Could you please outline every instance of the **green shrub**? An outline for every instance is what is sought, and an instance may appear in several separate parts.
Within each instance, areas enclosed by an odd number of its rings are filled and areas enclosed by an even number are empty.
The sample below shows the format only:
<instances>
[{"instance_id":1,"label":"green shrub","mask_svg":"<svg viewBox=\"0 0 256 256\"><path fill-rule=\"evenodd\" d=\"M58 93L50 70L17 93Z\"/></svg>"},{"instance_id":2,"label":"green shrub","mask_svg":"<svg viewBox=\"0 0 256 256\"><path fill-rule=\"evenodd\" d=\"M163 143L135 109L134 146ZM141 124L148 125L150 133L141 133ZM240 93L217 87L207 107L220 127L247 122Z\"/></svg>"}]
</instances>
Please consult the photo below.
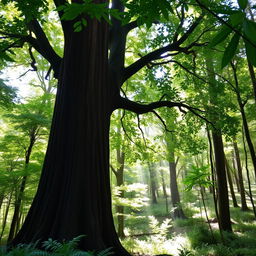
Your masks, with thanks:
<instances>
[{"instance_id":1,"label":"green shrub","mask_svg":"<svg viewBox=\"0 0 256 256\"><path fill-rule=\"evenodd\" d=\"M203 245L208 245L215 244L216 242L216 241L212 236L207 226L203 225L200 225L193 227L192 230L187 232L187 235L190 242L192 248L200 247Z\"/></svg>"},{"instance_id":2,"label":"green shrub","mask_svg":"<svg viewBox=\"0 0 256 256\"><path fill-rule=\"evenodd\" d=\"M235 249L234 252L235 254L233 255L238 256L255 256L256 254L256 248L252 249L244 248L238 248L240 249Z\"/></svg>"},{"instance_id":3,"label":"green shrub","mask_svg":"<svg viewBox=\"0 0 256 256\"><path fill-rule=\"evenodd\" d=\"M187 219L175 219L174 224L175 227L189 227L197 225L202 225L202 219L200 218L189 218Z\"/></svg>"}]
</instances>

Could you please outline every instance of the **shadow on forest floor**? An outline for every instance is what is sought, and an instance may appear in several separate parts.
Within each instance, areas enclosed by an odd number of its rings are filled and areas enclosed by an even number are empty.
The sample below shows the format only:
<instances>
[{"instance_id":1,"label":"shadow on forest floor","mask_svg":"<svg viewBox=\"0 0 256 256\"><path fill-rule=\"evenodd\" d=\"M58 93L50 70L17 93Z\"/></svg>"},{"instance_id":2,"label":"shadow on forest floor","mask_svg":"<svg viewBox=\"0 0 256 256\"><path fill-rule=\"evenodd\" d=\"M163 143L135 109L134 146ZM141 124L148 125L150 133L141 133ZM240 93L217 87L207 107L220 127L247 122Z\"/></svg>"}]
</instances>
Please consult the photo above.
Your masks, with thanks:
<instances>
[{"instance_id":1,"label":"shadow on forest floor","mask_svg":"<svg viewBox=\"0 0 256 256\"><path fill-rule=\"evenodd\" d=\"M123 241L124 246L135 255L162 255L185 256L256 256L256 222L250 202L248 200L249 211L241 211L241 208L230 207L231 214L233 233L228 233L224 232L221 237L216 219L211 195L208 194L207 205L208 214L209 214L213 231L212 236L205 218L205 215L198 199L195 195L191 195L184 205L184 210L188 218L184 220L179 219L174 221L170 220L170 215L166 214L164 202L159 201L158 205L154 205L153 208L147 209L143 212L140 212L138 219L134 218L127 220L127 226L132 228L128 230L128 235ZM144 215L150 215L155 216L149 218Z\"/></svg>"}]
</instances>

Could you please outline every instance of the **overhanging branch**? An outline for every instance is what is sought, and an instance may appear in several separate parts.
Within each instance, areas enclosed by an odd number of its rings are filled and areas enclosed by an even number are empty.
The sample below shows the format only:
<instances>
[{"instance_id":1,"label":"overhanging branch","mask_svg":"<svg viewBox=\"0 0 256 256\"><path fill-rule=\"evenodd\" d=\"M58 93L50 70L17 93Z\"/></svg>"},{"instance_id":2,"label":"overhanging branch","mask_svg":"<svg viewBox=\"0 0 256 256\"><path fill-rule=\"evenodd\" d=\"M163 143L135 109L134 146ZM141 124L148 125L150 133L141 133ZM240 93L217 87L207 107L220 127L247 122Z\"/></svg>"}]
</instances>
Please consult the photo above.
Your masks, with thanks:
<instances>
[{"instance_id":1,"label":"overhanging branch","mask_svg":"<svg viewBox=\"0 0 256 256\"><path fill-rule=\"evenodd\" d=\"M191 34L197 27L200 23L203 18L204 14L201 14L195 21L185 33L176 41L174 41L170 44L166 46L157 49L149 53L142 57L132 64L124 69L123 81L121 82L124 82L134 74L147 65L151 62L155 60L163 59L164 58L163 54L173 51L180 52L191 53L188 51L191 47L200 45L195 42L186 47L181 47L181 44L184 43Z\"/></svg>"},{"instance_id":2,"label":"overhanging branch","mask_svg":"<svg viewBox=\"0 0 256 256\"><path fill-rule=\"evenodd\" d=\"M174 102L166 100L164 102L164 100L153 102L148 104L144 104L132 101L126 98L124 98L120 97L119 101L118 108L122 108L122 109L131 111L138 114L142 114L150 112L154 112L154 110L162 107L166 107L170 108L177 107L181 112L186 113L184 109L188 110L196 116L208 123L212 125L214 125L204 116L203 115L204 111L194 107L192 107L188 105L181 102Z\"/></svg>"},{"instance_id":3,"label":"overhanging branch","mask_svg":"<svg viewBox=\"0 0 256 256\"><path fill-rule=\"evenodd\" d=\"M28 25L29 29L35 34L36 38L31 37L27 37L27 42L28 42L50 63L54 71L55 77L58 78L59 73L60 65L62 58L55 52L48 39L45 33L39 23L36 19L33 19Z\"/></svg>"}]
</instances>

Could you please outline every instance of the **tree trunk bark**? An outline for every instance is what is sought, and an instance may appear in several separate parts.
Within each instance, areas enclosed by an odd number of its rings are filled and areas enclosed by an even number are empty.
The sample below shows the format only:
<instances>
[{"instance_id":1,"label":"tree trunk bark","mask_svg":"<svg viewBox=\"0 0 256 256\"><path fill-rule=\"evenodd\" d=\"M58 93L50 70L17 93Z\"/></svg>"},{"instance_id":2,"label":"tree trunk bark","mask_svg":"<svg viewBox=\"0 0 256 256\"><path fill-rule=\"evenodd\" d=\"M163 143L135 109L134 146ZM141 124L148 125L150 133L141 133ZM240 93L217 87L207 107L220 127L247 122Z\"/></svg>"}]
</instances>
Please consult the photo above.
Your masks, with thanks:
<instances>
[{"instance_id":1,"label":"tree trunk bark","mask_svg":"<svg viewBox=\"0 0 256 256\"><path fill-rule=\"evenodd\" d=\"M247 177L249 193L249 195L252 206L255 218L256 220L256 210L253 197L251 186L250 175L248 165L248 160L246 146L244 135L244 133L242 130L242 135L243 143L245 158L245 166Z\"/></svg>"},{"instance_id":2,"label":"tree trunk bark","mask_svg":"<svg viewBox=\"0 0 256 256\"><path fill-rule=\"evenodd\" d=\"M2 228L0 236L0 242L1 242L5 229L7 221L7 219L8 215L11 202L12 198L13 191L12 190L9 196L8 200L4 214L2 224Z\"/></svg>"},{"instance_id":3,"label":"tree trunk bark","mask_svg":"<svg viewBox=\"0 0 256 256\"><path fill-rule=\"evenodd\" d=\"M150 182L151 199L151 200L153 204L157 204L157 193L156 176L156 172L153 165L150 163L148 163L149 174Z\"/></svg>"},{"instance_id":4,"label":"tree trunk bark","mask_svg":"<svg viewBox=\"0 0 256 256\"><path fill-rule=\"evenodd\" d=\"M220 226L221 230L226 231L232 231L230 216L229 201L228 194L227 181L225 167L225 160L223 146L222 138L221 136L217 131L213 131L212 133L212 137L214 146L214 150L216 167L217 181L218 201L218 205Z\"/></svg>"},{"instance_id":5,"label":"tree trunk bark","mask_svg":"<svg viewBox=\"0 0 256 256\"><path fill-rule=\"evenodd\" d=\"M21 183L19 189L19 190L17 193L17 197L15 201L14 208L14 212L8 237L7 242L10 243L13 239L15 235L15 231L17 227L20 213L20 210L24 193L25 190L28 177L27 175L26 175L22 177ZM25 170L28 166L30 161L30 158L34 144L35 144L36 140L37 127L35 127L31 129L29 146L28 147L25 153L25 161L24 166L25 164Z\"/></svg>"},{"instance_id":6,"label":"tree trunk bark","mask_svg":"<svg viewBox=\"0 0 256 256\"><path fill-rule=\"evenodd\" d=\"M165 201L166 211L167 215L169 212L168 201L168 197L166 189L166 185L164 177L164 173L162 169L161 168L160 172L162 184L163 194Z\"/></svg>"},{"instance_id":7,"label":"tree trunk bark","mask_svg":"<svg viewBox=\"0 0 256 256\"><path fill-rule=\"evenodd\" d=\"M60 240L68 240L83 234L87 236L80 241L79 248L85 250L98 250L112 247L115 256L125 256L130 254L122 246L115 231L111 207L111 196L109 170L109 134L110 116L115 107L117 93L119 88L113 89L116 85L109 82L108 69L108 25L104 22L99 22L88 18L86 27L80 32L73 32L72 23L67 24L64 32L65 40L64 54L58 88L52 124L48 146L38 190L24 224L12 244L27 243L39 240L43 241L49 238ZM106 1L100 0L97 3Z\"/></svg>"},{"instance_id":8,"label":"tree trunk bark","mask_svg":"<svg viewBox=\"0 0 256 256\"><path fill-rule=\"evenodd\" d=\"M186 218L184 213L181 207L180 202L180 198L177 181L176 168L176 164L174 161L172 162L169 161L170 180L170 188L172 205L174 209L173 216L174 219L179 218L184 219ZM175 159L174 156L174 152L169 152L170 156L170 159Z\"/></svg>"},{"instance_id":9,"label":"tree trunk bark","mask_svg":"<svg viewBox=\"0 0 256 256\"><path fill-rule=\"evenodd\" d=\"M120 149L117 149L117 161L119 165L119 168L115 171L116 179L116 185L120 187L121 186L124 184L124 164L125 156L124 152L120 152ZM117 229L117 233L120 238L124 238L125 237L124 230L124 206L122 205L117 205L116 208L118 226ZM124 198L124 192L122 189L121 192L119 196L120 198Z\"/></svg>"},{"instance_id":10,"label":"tree trunk bark","mask_svg":"<svg viewBox=\"0 0 256 256\"><path fill-rule=\"evenodd\" d=\"M232 231L230 216L228 192L226 173L225 166L225 158L222 137L221 133L221 129L214 129L212 132L212 139L214 147L216 177L218 196L219 223L220 229L224 231ZM218 86L215 75L214 66L213 60L211 54L213 53L205 54L206 58L206 64L208 76L209 86L209 100L211 104L213 109L216 108L218 103L217 99L218 95ZM218 124L219 118L218 112L214 112L210 113L210 118L213 123Z\"/></svg>"},{"instance_id":11,"label":"tree trunk bark","mask_svg":"<svg viewBox=\"0 0 256 256\"><path fill-rule=\"evenodd\" d=\"M240 191L238 176L236 170L236 165L234 151L232 154L232 165L234 177L237 189L237 192L241 192Z\"/></svg>"},{"instance_id":12,"label":"tree trunk bark","mask_svg":"<svg viewBox=\"0 0 256 256\"><path fill-rule=\"evenodd\" d=\"M256 156L254 147L250 134L250 132L246 116L244 108L245 107L245 103L242 100L240 93L240 91L236 69L235 65L231 63L231 64L233 70L233 74L235 81L236 90L235 91L237 97L237 101L239 106L243 124L244 130L245 135L248 146L250 153L254 169L255 181L256 179Z\"/></svg>"},{"instance_id":13,"label":"tree trunk bark","mask_svg":"<svg viewBox=\"0 0 256 256\"><path fill-rule=\"evenodd\" d=\"M232 199L233 205L236 208L240 206L237 203L237 202L234 190L232 179L230 170L228 162L225 156L225 162L227 175L229 186Z\"/></svg>"},{"instance_id":14,"label":"tree trunk bark","mask_svg":"<svg viewBox=\"0 0 256 256\"><path fill-rule=\"evenodd\" d=\"M236 138L233 138L233 144L235 156L236 162L236 166L238 174L239 185L240 189L241 205L242 205L241 209L244 211L248 210L248 207L246 201L245 191L243 179L242 168L241 163L240 156L236 140Z\"/></svg>"}]
</instances>

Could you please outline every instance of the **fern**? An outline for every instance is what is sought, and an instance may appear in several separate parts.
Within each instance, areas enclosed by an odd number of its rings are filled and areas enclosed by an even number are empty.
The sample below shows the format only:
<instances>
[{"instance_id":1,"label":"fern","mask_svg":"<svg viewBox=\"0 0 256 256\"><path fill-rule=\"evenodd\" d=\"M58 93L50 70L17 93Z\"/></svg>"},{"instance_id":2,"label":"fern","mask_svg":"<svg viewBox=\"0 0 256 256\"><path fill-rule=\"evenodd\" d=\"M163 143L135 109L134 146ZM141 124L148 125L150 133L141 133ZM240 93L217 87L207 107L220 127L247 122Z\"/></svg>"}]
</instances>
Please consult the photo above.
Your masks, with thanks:
<instances>
[{"instance_id":1,"label":"fern","mask_svg":"<svg viewBox=\"0 0 256 256\"><path fill-rule=\"evenodd\" d=\"M107 256L112 255L115 253L111 252L112 248L110 248L112 247L108 248L97 253L97 256Z\"/></svg>"},{"instance_id":2,"label":"fern","mask_svg":"<svg viewBox=\"0 0 256 256\"><path fill-rule=\"evenodd\" d=\"M69 241L60 242L51 238L50 238L42 243L42 247L46 250L45 251L37 249L36 248L38 244L38 240L36 243L26 244L20 244L16 247L11 250L12 251L7 252L5 247L0 248L0 256L108 256L113 254L114 253L110 251L111 249L112 248L108 248L97 253L88 251L88 252L83 251L76 249L78 245L79 242L84 235L81 235L76 237Z\"/></svg>"},{"instance_id":3,"label":"fern","mask_svg":"<svg viewBox=\"0 0 256 256\"><path fill-rule=\"evenodd\" d=\"M56 240L51 239L53 238L49 238L48 240L43 242L42 244L43 248L45 248L47 250L54 251L54 252L61 248L63 245L59 242Z\"/></svg>"}]
</instances>

